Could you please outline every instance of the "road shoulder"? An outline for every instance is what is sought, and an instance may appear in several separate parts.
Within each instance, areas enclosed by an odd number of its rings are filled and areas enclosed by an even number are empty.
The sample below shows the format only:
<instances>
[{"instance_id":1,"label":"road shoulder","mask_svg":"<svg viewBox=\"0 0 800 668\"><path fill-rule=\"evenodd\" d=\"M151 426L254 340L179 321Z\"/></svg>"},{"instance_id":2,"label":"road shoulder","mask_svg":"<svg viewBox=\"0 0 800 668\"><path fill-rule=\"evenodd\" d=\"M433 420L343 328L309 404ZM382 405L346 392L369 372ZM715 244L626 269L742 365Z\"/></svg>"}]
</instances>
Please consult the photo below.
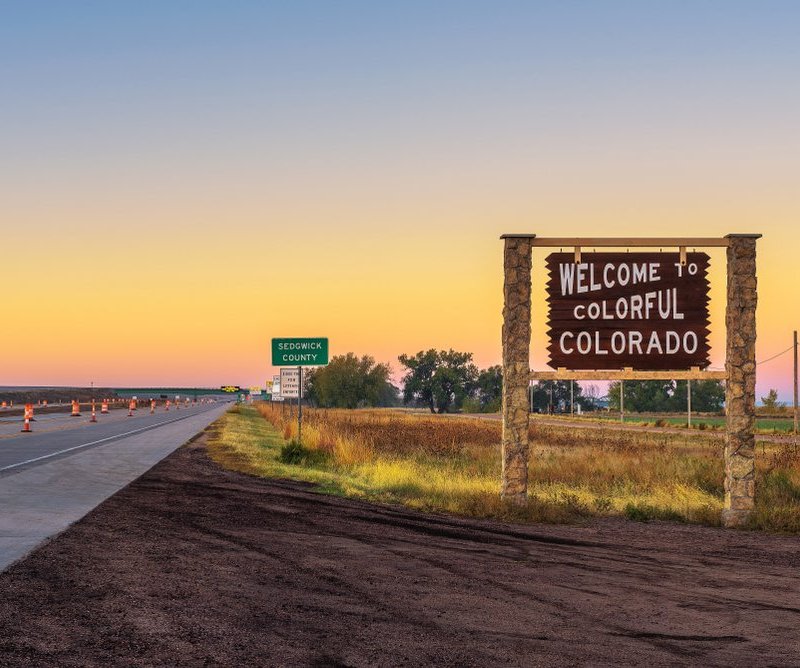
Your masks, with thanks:
<instances>
[{"instance_id":1,"label":"road shoulder","mask_svg":"<svg viewBox=\"0 0 800 668\"><path fill-rule=\"evenodd\" d=\"M31 467L0 478L0 570L4 569L43 542L64 530L105 500L140 476L220 416L224 410L222 406L186 419L124 438L118 439Z\"/></svg>"}]
</instances>

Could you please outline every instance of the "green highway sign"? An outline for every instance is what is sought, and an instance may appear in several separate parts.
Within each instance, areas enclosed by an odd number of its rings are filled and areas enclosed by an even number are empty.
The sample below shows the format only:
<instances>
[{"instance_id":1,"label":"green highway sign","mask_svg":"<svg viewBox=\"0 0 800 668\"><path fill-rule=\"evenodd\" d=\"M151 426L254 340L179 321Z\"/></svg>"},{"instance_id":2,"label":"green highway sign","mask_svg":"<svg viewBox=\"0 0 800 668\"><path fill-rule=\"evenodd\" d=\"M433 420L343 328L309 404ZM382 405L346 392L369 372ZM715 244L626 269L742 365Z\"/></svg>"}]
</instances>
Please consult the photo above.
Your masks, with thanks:
<instances>
[{"instance_id":1,"label":"green highway sign","mask_svg":"<svg viewBox=\"0 0 800 668\"><path fill-rule=\"evenodd\" d=\"M286 366L312 366L327 365L329 360L328 338L272 338L272 365L277 367Z\"/></svg>"}]
</instances>

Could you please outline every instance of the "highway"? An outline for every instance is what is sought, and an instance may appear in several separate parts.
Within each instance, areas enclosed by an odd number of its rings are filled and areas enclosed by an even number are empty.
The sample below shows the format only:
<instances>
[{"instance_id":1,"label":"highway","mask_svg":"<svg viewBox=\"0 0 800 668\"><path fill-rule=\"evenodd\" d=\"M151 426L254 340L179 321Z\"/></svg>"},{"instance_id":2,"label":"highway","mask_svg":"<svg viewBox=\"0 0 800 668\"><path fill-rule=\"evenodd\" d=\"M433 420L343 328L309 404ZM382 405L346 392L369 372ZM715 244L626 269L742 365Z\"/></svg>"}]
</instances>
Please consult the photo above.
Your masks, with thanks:
<instances>
[{"instance_id":1,"label":"highway","mask_svg":"<svg viewBox=\"0 0 800 668\"><path fill-rule=\"evenodd\" d=\"M102 414L100 404L96 406L97 423L90 423L91 411L85 403L81 405L81 417L72 417L69 405L61 412L45 412L35 411L31 426L33 433L40 433L44 431L73 429L93 424L94 428L101 424L106 424L110 421L132 419L128 417L128 408L112 407L108 414ZM8 415L0 411L0 440L18 436L23 425L23 413ZM133 413L136 418L149 413L149 405L141 401L138 410ZM156 415L164 414L169 415L176 411L174 404L170 406L170 411L165 412L163 401L158 403ZM185 409L184 404L176 413L180 415ZM198 407L206 404L197 404Z\"/></svg>"},{"instance_id":2,"label":"highway","mask_svg":"<svg viewBox=\"0 0 800 668\"><path fill-rule=\"evenodd\" d=\"M230 403L219 402L164 412L163 408L153 415L141 408L130 418L125 411L115 411L108 415L98 415L98 423L88 423L88 415L77 418L59 416L46 420L55 427L27 434L6 435L0 442L0 571L29 552L45 540L59 533L135 479L217 419L230 407Z\"/></svg>"},{"instance_id":3,"label":"highway","mask_svg":"<svg viewBox=\"0 0 800 668\"><path fill-rule=\"evenodd\" d=\"M163 408L151 415L148 408L139 408L131 418L126 410L116 410L106 415L97 415L98 423L89 423L89 416L85 413L79 418L73 418L66 414L45 415L36 418L37 422L33 423L33 434L20 434L22 422L18 417L13 424L14 428L13 438L9 438L6 429L7 423L3 424L1 433L6 437L0 443L0 476L20 467L31 465L46 459L66 455L75 451L159 427L213 410L218 404L199 404L193 408L172 409L167 413Z\"/></svg>"}]
</instances>

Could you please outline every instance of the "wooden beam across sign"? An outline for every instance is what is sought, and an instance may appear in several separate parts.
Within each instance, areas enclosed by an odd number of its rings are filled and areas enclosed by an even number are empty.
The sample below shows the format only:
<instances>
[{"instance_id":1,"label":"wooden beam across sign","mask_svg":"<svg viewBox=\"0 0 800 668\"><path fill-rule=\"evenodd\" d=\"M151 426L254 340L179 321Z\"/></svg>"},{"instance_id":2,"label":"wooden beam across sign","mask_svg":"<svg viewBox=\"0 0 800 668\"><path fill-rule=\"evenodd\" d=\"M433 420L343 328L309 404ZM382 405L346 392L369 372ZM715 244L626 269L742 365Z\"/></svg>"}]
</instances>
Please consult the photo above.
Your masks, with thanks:
<instances>
[{"instance_id":1,"label":"wooden beam across sign","mask_svg":"<svg viewBox=\"0 0 800 668\"><path fill-rule=\"evenodd\" d=\"M729 240L725 238L651 238L647 239L617 238L576 238L561 237L557 238L537 238L532 240L532 247L572 247L577 246L597 248L630 248L634 247L645 248L667 248L684 247L697 248L720 247L724 248L729 246Z\"/></svg>"},{"instance_id":2,"label":"wooden beam across sign","mask_svg":"<svg viewBox=\"0 0 800 668\"><path fill-rule=\"evenodd\" d=\"M695 248L727 248L730 244L730 238L704 237L666 237L638 238L620 237L616 238L560 237L538 237L534 234L503 234L500 239L515 238L529 239L532 247L567 248L571 247L614 248L678 248L682 247Z\"/></svg>"},{"instance_id":3,"label":"wooden beam across sign","mask_svg":"<svg viewBox=\"0 0 800 668\"><path fill-rule=\"evenodd\" d=\"M573 371L566 369L559 369L555 371L532 371L530 375L531 380L553 381L558 380L573 380L580 381L584 380L603 381L638 380L727 380L727 373L723 371L702 370L698 368L687 370L661 371L640 371L631 369L615 370Z\"/></svg>"}]
</instances>

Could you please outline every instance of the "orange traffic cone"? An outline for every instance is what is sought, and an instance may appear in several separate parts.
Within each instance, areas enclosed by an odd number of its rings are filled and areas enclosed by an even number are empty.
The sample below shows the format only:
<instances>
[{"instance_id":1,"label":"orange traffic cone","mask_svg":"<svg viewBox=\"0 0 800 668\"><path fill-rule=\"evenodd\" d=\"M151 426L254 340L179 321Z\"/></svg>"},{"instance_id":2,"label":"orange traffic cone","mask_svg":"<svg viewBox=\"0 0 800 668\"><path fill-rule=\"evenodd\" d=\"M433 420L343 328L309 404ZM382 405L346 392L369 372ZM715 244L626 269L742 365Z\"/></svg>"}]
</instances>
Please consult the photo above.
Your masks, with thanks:
<instances>
[{"instance_id":1,"label":"orange traffic cone","mask_svg":"<svg viewBox=\"0 0 800 668\"><path fill-rule=\"evenodd\" d=\"M101 406L101 414L105 414L109 413L109 404L107 399L106 399L102 401Z\"/></svg>"},{"instance_id":2,"label":"orange traffic cone","mask_svg":"<svg viewBox=\"0 0 800 668\"><path fill-rule=\"evenodd\" d=\"M33 410L31 404L27 404L24 410L24 425L21 431L23 433L31 433L30 421L32 416Z\"/></svg>"},{"instance_id":3,"label":"orange traffic cone","mask_svg":"<svg viewBox=\"0 0 800 668\"><path fill-rule=\"evenodd\" d=\"M72 403L72 411L71 416L74 417L79 417L81 416L79 403L77 400L73 400Z\"/></svg>"},{"instance_id":4,"label":"orange traffic cone","mask_svg":"<svg viewBox=\"0 0 800 668\"><path fill-rule=\"evenodd\" d=\"M165 411L169 411L170 407L170 400L166 400L165 405Z\"/></svg>"},{"instance_id":5,"label":"orange traffic cone","mask_svg":"<svg viewBox=\"0 0 800 668\"><path fill-rule=\"evenodd\" d=\"M128 417L133 417L133 411L135 407L135 403L132 399L129 404L129 410Z\"/></svg>"},{"instance_id":6,"label":"orange traffic cone","mask_svg":"<svg viewBox=\"0 0 800 668\"><path fill-rule=\"evenodd\" d=\"M95 423L97 422L96 413L96 405L94 400L92 400L91 405L91 417L90 422Z\"/></svg>"},{"instance_id":7,"label":"orange traffic cone","mask_svg":"<svg viewBox=\"0 0 800 668\"><path fill-rule=\"evenodd\" d=\"M150 403L150 414L155 414L156 402L153 398Z\"/></svg>"}]
</instances>

